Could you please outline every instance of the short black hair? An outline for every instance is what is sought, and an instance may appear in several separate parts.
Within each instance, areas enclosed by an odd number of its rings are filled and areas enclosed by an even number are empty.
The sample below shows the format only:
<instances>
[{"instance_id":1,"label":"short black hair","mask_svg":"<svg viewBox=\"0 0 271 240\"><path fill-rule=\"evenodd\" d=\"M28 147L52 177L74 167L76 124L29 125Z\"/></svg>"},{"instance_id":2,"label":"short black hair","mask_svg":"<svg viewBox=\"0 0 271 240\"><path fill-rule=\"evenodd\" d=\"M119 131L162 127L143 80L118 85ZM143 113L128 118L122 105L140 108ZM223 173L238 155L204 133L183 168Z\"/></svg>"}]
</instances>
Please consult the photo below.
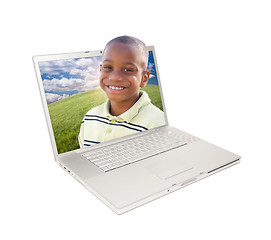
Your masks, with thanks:
<instances>
[{"instance_id":1,"label":"short black hair","mask_svg":"<svg viewBox=\"0 0 271 240\"><path fill-rule=\"evenodd\" d=\"M117 42L127 44L131 44L136 46L141 49L145 59L146 64L146 68L147 68L148 62L148 49L145 43L140 40L136 38L131 36L124 35L115 38L109 41L106 45L104 49L110 44L114 42Z\"/></svg>"}]
</instances>

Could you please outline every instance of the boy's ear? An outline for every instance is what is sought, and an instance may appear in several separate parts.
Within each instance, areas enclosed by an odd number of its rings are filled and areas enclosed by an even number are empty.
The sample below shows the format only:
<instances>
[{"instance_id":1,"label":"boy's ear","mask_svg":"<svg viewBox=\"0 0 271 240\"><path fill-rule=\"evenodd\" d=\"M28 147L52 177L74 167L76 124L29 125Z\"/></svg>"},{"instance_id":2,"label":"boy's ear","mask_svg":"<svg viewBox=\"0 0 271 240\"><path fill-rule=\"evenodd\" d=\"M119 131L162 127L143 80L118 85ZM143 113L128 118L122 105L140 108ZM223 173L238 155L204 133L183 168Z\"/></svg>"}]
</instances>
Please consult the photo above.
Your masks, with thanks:
<instances>
[{"instance_id":1,"label":"boy's ear","mask_svg":"<svg viewBox=\"0 0 271 240\"><path fill-rule=\"evenodd\" d=\"M140 87L142 88L146 86L148 82L149 78L149 70L147 70L142 73L142 75L143 73Z\"/></svg>"}]
</instances>

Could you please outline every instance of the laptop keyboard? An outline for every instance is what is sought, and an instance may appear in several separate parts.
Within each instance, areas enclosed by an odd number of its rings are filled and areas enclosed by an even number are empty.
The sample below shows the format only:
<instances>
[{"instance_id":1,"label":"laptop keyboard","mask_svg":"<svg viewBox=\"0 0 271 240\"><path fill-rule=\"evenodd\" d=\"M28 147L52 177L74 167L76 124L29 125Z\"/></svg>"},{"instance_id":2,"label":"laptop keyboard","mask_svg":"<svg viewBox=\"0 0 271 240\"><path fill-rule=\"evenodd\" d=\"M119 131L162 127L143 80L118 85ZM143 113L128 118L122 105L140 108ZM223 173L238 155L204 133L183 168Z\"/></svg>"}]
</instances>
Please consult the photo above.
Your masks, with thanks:
<instances>
[{"instance_id":1,"label":"laptop keyboard","mask_svg":"<svg viewBox=\"0 0 271 240\"><path fill-rule=\"evenodd\" d=\"M101 169L106 172L138 161L178 147L183 146L187 144L183 139L181 141L170 136L164 132L154 132L149 134L111 145L104 148L100 148L87 152L82 155L94 164Z\"/></svg>"}]
</instances>

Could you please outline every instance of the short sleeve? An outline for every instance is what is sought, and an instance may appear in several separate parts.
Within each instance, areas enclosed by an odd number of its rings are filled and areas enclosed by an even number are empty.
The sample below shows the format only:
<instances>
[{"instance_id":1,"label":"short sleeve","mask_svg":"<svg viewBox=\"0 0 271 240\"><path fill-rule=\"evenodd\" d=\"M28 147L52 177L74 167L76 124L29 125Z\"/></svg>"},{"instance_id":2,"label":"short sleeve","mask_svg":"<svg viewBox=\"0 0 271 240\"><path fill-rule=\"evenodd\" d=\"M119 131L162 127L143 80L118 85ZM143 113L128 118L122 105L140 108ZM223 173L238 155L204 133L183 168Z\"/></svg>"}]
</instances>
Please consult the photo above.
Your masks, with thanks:
<instances>
[{"instance_id":1,"label":"short sleeve","mask_svg":"<svg viewBox=\"0 0 271 240\"><path fill-rule=\"evenodd\" d=\"M83 120L81 125L80 128L80 132L78 136L78 141L81 149L82 148L84 147L84 120Z\"/></svg>"}]
</instances>

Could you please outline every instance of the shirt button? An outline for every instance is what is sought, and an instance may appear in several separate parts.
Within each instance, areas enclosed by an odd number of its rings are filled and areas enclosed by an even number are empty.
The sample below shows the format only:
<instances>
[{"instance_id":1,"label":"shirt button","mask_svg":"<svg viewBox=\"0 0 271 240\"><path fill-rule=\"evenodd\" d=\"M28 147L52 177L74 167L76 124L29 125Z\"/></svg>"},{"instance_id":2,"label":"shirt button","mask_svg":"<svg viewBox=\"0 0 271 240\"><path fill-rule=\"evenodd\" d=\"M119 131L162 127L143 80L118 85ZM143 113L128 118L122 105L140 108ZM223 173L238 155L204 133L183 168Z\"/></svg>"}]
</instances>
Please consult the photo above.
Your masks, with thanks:
<instances>
[{"instance_id":1,"label":"shirt button","mask_svg":"<svg viewBox=\"0 0 271 240\"><path fill-rule=\"evenodd\" d=\"M110 134L112 131L111 127L110 129L109 127L106 131L106 133Z\"/></svg>"},{"instance_id":2,"label":"shirt button","mask_svg":"<svg viewBox=\"0 0 271 240\"><path fill-rule=\"evenodd\" d=\"M111 119L112 124L113 123L116 123L116 119Z\"/></svg>"}]
</instances>

